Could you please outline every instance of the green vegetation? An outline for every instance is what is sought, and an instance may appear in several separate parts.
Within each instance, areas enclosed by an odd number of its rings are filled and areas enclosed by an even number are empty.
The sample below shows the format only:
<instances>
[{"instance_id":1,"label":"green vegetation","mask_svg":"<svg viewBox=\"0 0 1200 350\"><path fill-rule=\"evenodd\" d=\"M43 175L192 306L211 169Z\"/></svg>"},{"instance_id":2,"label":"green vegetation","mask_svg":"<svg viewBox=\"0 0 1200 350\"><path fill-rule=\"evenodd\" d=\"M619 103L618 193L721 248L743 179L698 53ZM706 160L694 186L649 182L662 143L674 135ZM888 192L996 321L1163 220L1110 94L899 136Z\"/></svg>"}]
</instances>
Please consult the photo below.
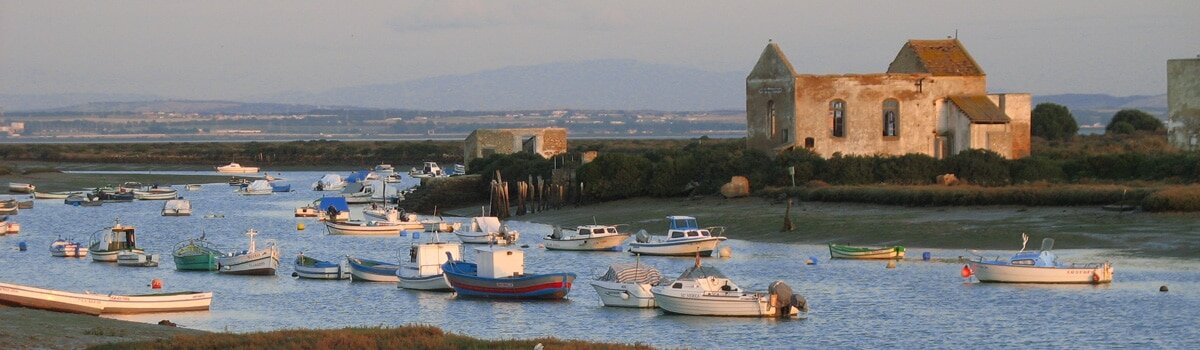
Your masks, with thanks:
<instances>
[{"instance_id":1,"label":"green vegetation","mask_svg":"<svg viewBox=\"0 0 1200 350\"><path fill-rule=\"evenodd\" d=\"M1050 140L1069 140L1077 134L1079 128L1076 120L1067 107L1052 103L1040 103L1032 110L1031 121L1031 135Z\"/></svg>"},{"instance_id":2,"label":"green vegetation","mask_svg":"<svg viewBox=\"0 0 1200 350\"><path fill-rule=\"evenodd\" d=\"M1106 128L1106 133L1117 134L1131 134L1138 131L1143 131L1158 134L1166 133L1166 128L1163 122L1159 119L1143 111L1134 109L1125 109L1117 112L1109 123Z\"/></svg>"},{"instance_id":3,"label":"green vegetation","mask_svg":"<svg viewBox=\"0 0 1200 350\"><path fill-rule=\"evenodd\" d=\"M139 143L59 144L0 144L0 160L87 163L120 163L168 165L181 164L205 165L209 167L234 161L249 165L262 166L372 166L381 162L396 164L418 164L423 161L460 162L462 158L461 142L440 141L392 142L375 141L349 142L320 140L316 141L227 143Z\"/></svg>"},{"instance_id":4,"label":"green vegetation","mask_svg":"<svg viewBox=\"0 0 1200 350\"><path fill-rule=\"evenodd\" d=\"M783 194L805 201L872 203L877 204L913 206L963 206L996 205L1057 206L1102 205L1117 203L1137 203L1156 191L1155 187L1135 187L1115 185L1083 185L1038 183L1038 184L997 187L967 186L943 186L935 185L913 186L864 185L856 186L810 186L791 188L768 188L760 193L768 198Z\"/></svg>"}]
</instances>

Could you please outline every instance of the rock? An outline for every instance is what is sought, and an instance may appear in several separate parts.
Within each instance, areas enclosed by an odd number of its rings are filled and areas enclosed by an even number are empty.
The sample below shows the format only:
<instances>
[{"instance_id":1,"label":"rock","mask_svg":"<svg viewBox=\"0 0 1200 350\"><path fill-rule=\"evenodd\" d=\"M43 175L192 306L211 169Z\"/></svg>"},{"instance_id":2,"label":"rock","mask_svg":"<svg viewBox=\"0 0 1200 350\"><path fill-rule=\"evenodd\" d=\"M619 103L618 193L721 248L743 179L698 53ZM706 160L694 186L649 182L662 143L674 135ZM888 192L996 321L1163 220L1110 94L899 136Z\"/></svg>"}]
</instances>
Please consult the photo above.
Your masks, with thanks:
<instances>
[{"instance_id":1,"label":"rock","mask_svg":"<svg viewBox=\"0 0 1200 350\"><path fill-rule=\"evenodd\" d=\"M938 175L936 181L939 185L952 186L959 184L960 182L954 174L944 174L942 175Z\"/></svg>"},{"instance_id":2,"label":"rock","mask_svg":"<svg viewBox=\"0 0 1200 350\"><path fill-rule=\"evenodd\" d=\"M733 176L730 181L731 182L725 184L721 187L720 192L725 198L736 198L749 196L750 192L750 187L748 179L743 176Z\"/></svg>"},{"instance_id":3,"label":"rock","mask_svg":"<svg viewBox=\"0 0 1200 350\"><path fill-rule=\"evenodd\" d=\"M1168 292L1168 286L1166 285L1164 285L1160 287L1159 291L1162 292Z\"/></svg>"},{"instance_id":4,"label":"rock","mask_svg":"<svg viewBox=\"0 0 1200 350\"><path fill-rule=\"evenodd\" d=\"M160 321L156 324L170 327L177 327L177 324L165 319Z\"/></svg>"},{"instance_id":5,"label":"rock","mask_svg":"<svg viewBox=\"0 0 1200 350\"><path fill-rule=\"evenodd\" d=\"M581 164L587 164L591 162L598 156L598 152L596 151L585 151L581 156Z\"/></svg>"}]
</instances>

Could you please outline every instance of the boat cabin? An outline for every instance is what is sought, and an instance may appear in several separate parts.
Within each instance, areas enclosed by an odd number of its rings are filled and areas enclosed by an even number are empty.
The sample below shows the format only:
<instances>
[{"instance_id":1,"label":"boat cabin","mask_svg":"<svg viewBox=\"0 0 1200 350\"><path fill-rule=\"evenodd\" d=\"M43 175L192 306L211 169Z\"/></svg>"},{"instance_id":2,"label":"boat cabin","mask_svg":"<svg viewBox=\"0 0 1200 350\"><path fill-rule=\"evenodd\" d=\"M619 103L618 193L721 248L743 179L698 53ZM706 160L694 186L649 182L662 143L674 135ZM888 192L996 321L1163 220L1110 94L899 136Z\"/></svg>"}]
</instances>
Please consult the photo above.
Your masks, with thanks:
<instances>
[{"instance_id":1,"label":"boat cabin","mask_svg":"<svg viewBox=\"0 0 1200 350\"><path fill-rule=\"evenodd\" d=\"M108 249L105 250L112 251L132 249L137 248L136 239L135 228L131 226L116 224L111 229L110 234L105 237L100 243Z\"/></svg>"},{"instance_id":2,"label":"boat cabin","mask_svg":"<svg viewBox=\"0 0 1200 350\"><path fill-rule=\"evenodd\" d=\"M517 277L524 274L524 252L519 249L497 247L476 248L477 276L487 278L502 278Z\"/></svg>"},{"instance_id":3,"label":"boat cabin","mask_svg":"<svg viewBox=\"0 0 1200 350\"><path fill-rule=\"evenodd\" d=\"M699 289L712 292L718 291L727 292L737 292L741 289L716 268L707 266L693 266L684 271L669 287L675 289Z\"/></svg>"},{"instance_id":4,"label":"boat cabin","mask_svg":"<svg viewBox=\"0 0 1200 350\"><path fill-rule=\"evenodd\" d=\"M462 260L462 249L460 244L455 242L439 242L435 233L433 242L418 244L414 244L410 247L409 256L409 261L418 272L419 276L433 276L442 274L441 266L447 259L458 260Z\"/></svg>"},{"instance_id":5,"label":"boat cabin","mask_svg":"<svg viewBox=\"0 0 1200 350\"><path fill-rule=\"evenodd\" d=\"M420 173L435 176L442 176L444 173L436 162L425 162L422 169Z\"/></svg>"},{"instance_id":6,"label":"boat cabin","mask_svg":"<svg viewBox=\"0 0 1200 350\"><path fill-rule=\"evenodd\" d=\"M699 228L696 218L687 216L667 216L669 223L668 240L693 238L712 237L711 232L707 229Z\"/></svg>"},{"instance_id":7,"label":"boat cabin","mask_svg":"<svg viewBox=\"0 0 1200 350\"><path fill-rule=\"evenodd\" d=\"M567 230L563 230L560 232L554 232L550 238L557 239L582 238L600 237L615 235L620 233L615 226L601 225L586 225L582 226L578 226L575 231Z\"/></svg>"},{"instance_id":8,"label":"boat cabin","mask_svg":"<svg viewBox=\"0 0 1200 350\"><path fill-rule=\"evenodd\" d=\"M1011 258L1010 264L1016 266L1049 267L1056 267L1056 255L1051 252L1054 241L1052 238L1044 238L1042 245L1041 250L1037 252L1029 251L1020 251Z\"/></svg>"}]
</instances>

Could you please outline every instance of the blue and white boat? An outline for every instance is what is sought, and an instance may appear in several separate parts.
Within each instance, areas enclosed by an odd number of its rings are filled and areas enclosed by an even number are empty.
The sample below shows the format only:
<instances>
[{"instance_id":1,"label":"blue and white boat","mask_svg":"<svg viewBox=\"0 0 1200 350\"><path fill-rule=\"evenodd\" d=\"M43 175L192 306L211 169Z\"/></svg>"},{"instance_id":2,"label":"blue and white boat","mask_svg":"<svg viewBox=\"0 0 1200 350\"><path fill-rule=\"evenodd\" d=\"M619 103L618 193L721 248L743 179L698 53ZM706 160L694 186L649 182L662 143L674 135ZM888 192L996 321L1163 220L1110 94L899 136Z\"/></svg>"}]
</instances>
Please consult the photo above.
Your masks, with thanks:
<instances>
[{"instance_id":1,"label":"blue and white boat","mask_svg":"<svg viewBox=\"0 0 1200 350\"><path fill-rule=\"evenodd\" d=\"M454 260L450 253L446 255L452 259L441 266L446 280L460 297L515 299L562 299L569 293L576 275L566 272L525 275L524 270L523 250L494 246L483 248L476 248L477 263Z\"/></svg>"},{"instance_id":2,"label":"blue and white boat","mask_svg":"<svg viewBox=\"0 0 1200 350\"><path fill-rule=\"evenodd\" d=\"M704 256L710 256L719 243L728 238L720 236L724 231L724 227L699 228L696 218L688 216L668 216L669 228L666 237L651 238L643 229L636 234L636 241L629 244L629 251L635 254L648 255L681 256L693 256L697 254ZM714 235L713 230L719 230L718 234Z\"/></svg>"},{"instance_id":3,"label":"blue and white boat","mask_svg":"<svg viewBox=\"0 0 1200 350\"><path fill-rule=\"evenodd\" d=\"M294 269L294 276L301 278L312 279L329 279L334 280L349 279L351 274L350 269L346 264L335 263L316 259L300 253L295 260Z\"/></svg>"},{"instance_id":4,"label":"blue and white boat","mask_svg":"<svg viewBox=\"0 0 1200 350\"><path fill-rule=\"evenodd\" d=\"M980 282L1019 283L1089 284L1111 283L1113 276L1113 268L1110 262L1077 264L1061 263L1057 261L1057 257L1052 251L1054 239L1050 238L1044 238L1040 252L1025 251L1025 246L1028 241L1028 235L1023 234L1023 248L1010 259L1006 260L997 259L993 260L985 260L981 257L968 263L964 276L974 275Z\"/></svg>"},{"instance_id":5,"label":"blue and white boat","mask_svg":"<svg viewBox=\"0 0 1200 350\"><path fill-rule=\"evenodd\" d=\"M287 183L277 182L271 182L271 186L272 192L290 192L291 190L291 184Z\"/></svg>"},{"instance_id":6,"label":"blue and white boat","mask_svg":"<svg viewBox=\"0 0 1200 350\"><path fill-rule=\"evenodd\" d=\"M351 279L353 281L386 282L399 282L397 271L400 267L399 264L352 257L348 256L347 261L350 267Z\"/></svg>"}]
</instances>

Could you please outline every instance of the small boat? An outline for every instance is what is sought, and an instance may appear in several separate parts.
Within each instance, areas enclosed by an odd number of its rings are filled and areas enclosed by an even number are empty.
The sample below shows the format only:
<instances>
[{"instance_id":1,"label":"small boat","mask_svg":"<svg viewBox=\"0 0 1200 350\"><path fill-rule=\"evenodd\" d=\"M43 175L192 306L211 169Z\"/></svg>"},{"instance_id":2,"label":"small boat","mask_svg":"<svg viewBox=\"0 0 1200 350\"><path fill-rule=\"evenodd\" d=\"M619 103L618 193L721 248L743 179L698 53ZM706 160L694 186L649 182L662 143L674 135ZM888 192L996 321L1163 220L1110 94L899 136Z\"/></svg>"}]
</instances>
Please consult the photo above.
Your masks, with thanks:
<instances>
[{"instance_id":1,"label":"small boat","mask_svg":"<svg viewBox=\"0 0 1200 350\"><path fill-rule=\"evenodd\" d=\"M655 300L651 290L655 286L664 285L670 281L664 278L658 270L652 267L638 263L621 263L610 265L606 274L590 283L598 294L605 306L640 308L656 308Z\"/></svg>"},{"instance_id":2,"label":"small boat","mask_svg":"<svg viewBox=\"0 0 1200 350\"><path fill-rule=\"evenodd\" d=\"M68 198L72 194L80 192L34 192L33 195L35 199L64 199Z\"/></svg>"},{"instance_id":3,"label":"small boat","mask_svg":"<svg viewBox=\"0 0 1200 350\"><path fill-rule=\"evenodd\" d=\"M49 248L50 253L54 257L85 257L88 253L88 248L81 243L72 240L59 238L52 242Z\"/></svg>"},{"instance_id":4,"label":"small boat","mask_svg":"<svg viewBox=\"0 0 1200 350\"><path fill-rule=\"evenodd\" d=\"M11 221L5 216L0 217L0 235L15 234L19 234L21 228L19 223Z\"/></svg>"},{"instance_id":5,"label":"small boat","mask_svg":"<svg viewBox=\"0 0 1200 350\"><path fill-rule=\"evenodd\" d=\"M199 191L203 188L201 184L187 184L184 188L188 191Z\"/></svg>"},{"instance_id":6,"label":"small boat","mask_svg":"<svg viewBox=\"0 0 1200 350\"><path fill-rule=\"evenodd\" d=\"M363 204L371 202L372 197L374 192L373 187L365 185L366 184L360 182L358 183L353 183L344 187L344 188L341 192L341 196L346 199L347 203L352 204Z\"/></svg>"},{"instance_id":7,"label":"small boat","mask_svg":"<svg viewBox=\"0 0 1200 350\"><path fill-rule=\"evenodd\" d=\"M443 177L447 176L441 169L436 162L424 162L423 168L419 169L415 168L415 167L410 170L409 175L415 178Z\"/></svg>"},{"instance_id":8,"label":"small boat","mask_svg":"<svg viewBox=\"0 0 1200 350\"><path fill-rule=\"evenodd\" d=\"M318 182L313 185L314 190L319 191L339 191L346 187L347 183L340 175L334 174L325 174Z\"/></svg>"},{"instance_id":9,"label":"small boat","mask_svg":"<svg viewBox=\"0 0 1200 350\"><path fill-rule=\"evenodd\" d=\"M144 253L144 251L137 246L136 241L135 227L126 225L121 225L118 220L112 227L93 234L92 242L89 246L89 251L94 262L118 262L118 257L121 253L132 252Z\"/></svg>"},{"instance_id":10,"label":"small boat","mask_svg":"<svg viewBox=\"0 0 1200 350\"><path fill-rule=\"evenodd\" d=\"M10 192L21 193L34 193L37 187L32 184L24 183L10 182L8 187Z\"/></svg>"},{"instance_id":11,"label":"small boat","mask_svg":"<svg viewBox=\"0 0 1200 350\"><path fill-rule=\"evenodd\" d=\"M574 273L564 272L544 274L524 274L524 252L518 249L495 246L475 248L477 264L453 259L443 264L442 269L449 284L460 297L496 298L511 299L562 299L568 294L576 277Z\"/></svg>"},{"instance_id":12,"label":"small boat","mask_svg":"<svg viewBox=\"0 0 1200 350\"><path fill-rule=\"evenodd\" d=\"M271 191L274 192L291 192L291 184L279 182L271 182Z\"/></svg>"},{"instance_id":13,"label":"small boat","mask_svg":"<svg viewBox=\"0 0 1200 350\"><path fill-rule=\"evenodd\" d=\"M119 266L138 267L155 267L159 266L160 259L160 255L156 254L148 254L143 251L122 251L117 258L117 263Z\"/></svg>"},{"instance_id":14,"label":"small boat","mask_svg":"<svg viewBox=\"0 0 1200 350\"><path fill-rule=\"evenodd\" d=\"M259 167L246 167L239 164L235 162L231 162L230 164L216 167L217 172L221 173L232 174L242 174L255 173L259 172Z\"/></svg>"},{"instance_id":15,"label":"small boat","mask_svg":"<svg viewBox=\"0 0 1200 350\"><path fill-rule=\"evenodd\" d=\"M10 200L0 200L0 215L15 215L19 213L19 205L16 200L8 199Z\"/></svg>"},{"instance_id":16,"label":"small boat","mask_svg":"<svg viewBox=\"0 0 1200 350\"><path fill-rule=\"evenodd\" d=\"M161 214L163 216L190 216L192 213L192 209L190 201L185 199L172 199L165 202Z\"/></svg>"},{"instance_id":17,"label":"small boat","mask_svg":"<svg viewBox=\"0 0 1200 350\"><path fill-rule=\"evenodd\" d=\"M102 205L103 201L97 196L93 194L76 193L68 196L68 198L64 199L64 203L68 205L79 206L98 206Z\"/></svg>"},{"instance_id":18,"label":"small boat","mask_svg":"<svg viewBox=\"0 0 1200 350\"><path fill-rule=\"evenodd\" d=\"M794 317L808 310L806 299L798 294L794 294L789 286L781 281L772 282L766 292L745 291L715 268L702 266L698 255L695 266L689 268L672 282L651 288L651 291L658 307L669 313L700 316L780 317Z\"/></svg>"},{"instance_id":19,"label":"small boat","mask_svg":"<svg viewBox=\"0 0 1200 350\"><path fill-rule=\"evenodd\" d=\"M373 203L370 206L363 209L363 217L369 219L387 222L396 225L402 226L404 230L422 230L424 225L415 214L407 213L402 209L394 207L383 206Z\"/></svg>"},{"instance_id":20,"label":"small boat","mask_svg":"<svg viewBox=\"0 0 1200 350\"><path fill-rule=\"evenodd\" d=\"M98 189L95 195L101 200L105 202L132 202L135 198L132 192L116 189L118 190L108 189Z\"/></svg>"},{"instance_id":21,"label":"small boat","mask_svg":"<svg viewBox=\"0 0 1200 350\"><path fill-rule=\"evenodd\" d=\"M727 239L719 234L713 235L712 230L720 230L720 234L724 232L724 227L699 228L696 218L687 216L668 216L669 228L665 238L655 240L648 236L644 230L640 231L636 236L635 242L631 242L629 251L633 254L675 256L690 256L698 253L702 256L710 256L718 244Z\"/></svg>"},{"instance_id":22,"label":"small boat","mask_svg":"<svg viewBox=\"0 0 1200 350\"><path fill-rule=\"evenodd\" d=\"M905 248L902 246L895 246L878 248L860 247L840 245L830 243L828 246L830 252L831 258L840 259L903 259L905 255Z\"/></svg>"},{"instance_id":23,"label":"small boat","mask_svg":"<svg viewBox=\"0 0 1200 350\"><path fill-rule=\"evenodd\" d=\"M17 207L20 209L32 209L34 206L34 201L32 200L27 200L23 201L17 201Z\"/></svg>"},{"instance_id":24,"label":"small boat","mask_svg":"<svg viewBox=\"0 0 1200 350\"><path fill-rule=\"evenodd\" d=\"M218 270L218 259L225 255L205 239L205 235L203 233L199 239L191 239L177 243L172 253L173 260L177 271L214 271Z\"/></svg>"},{"instance_id":25,"label":"small boat","mask_svg":"<svg viewBox=\"0 0 1200 350\"><path fill-rule=\"evenodd\" d=\"M394 173L394 167L389 164L383 163L374 167L374 171L378 173L384 174L386 175Z\"/></svg>"},{"instance_id":26,"label":"small boat","mask_svg":"<svg viewBox=\"0 0 1200 350\"><path fill-rule=\"evenodd\" d=\"M556 227L552 234L543 237L543 243L546 249L551 250L600 251L617 249L632 233L620 233L615 226L607 225L586 225L578 227L574 230L564 230Z\"/></svg>"},{"instance_id":27,"label":"small boat","mask_svg":"<svg viewBox=\"0 0 1200 350\"><path fill-rule=\"evenodd\" d=\"M398 287L408 289L432 291L452 291L453 289L446 280L441 265L446 261L443 259L456 260L462 259L462 245L456 242L442 242L439 237L438 232L430 232L432 238L429 242L415 243L409 247L409 261L397 270L398 280ZM421 232L413 232L413 240L420 238Z\"/></svg>"},{"instance_id":28,"label":"small boat","mask_svg":"<svg viewBox=\"0 0 1200 350\"><path fill-rule=\"evenodd\" d=\"M296 208L294 212L294 217L317 217L319 212L315 205L307 205L307 206Z\"/></svg>"},{"instance_id":29,"label":"small boat","mask_svg":"<svg viewBox=\"0 0 1200 350\"><path fill-rule=\"evenodd\" d=\"M245 233L249 238L249 244L247 250L223 256L218 259L218 272L223 274L246 275L275 275L280 263L280 255L278 247L274 242L270 242L267 249L258 250L254 238L258 233L255 229L250 229Z\"/></svg>"},{"instance_id":30,"label":"small boat","mask_svg":"<svg viewBox=\"0 0 1200 350\"><path fill-rule=\"evenodd\" d=\"M350 267L351 277L352 281L387 282L398 282L397 270L401 267L397 264L367 259L348 257L347 261Z\"/></svg>"},{"instance_id":31,"label":"small boat","mask_svg":"<svg viewBox=\"0 0 1200 350\"><path fill-rule=\"evenodd\" d=\"M177 190L168 187L166 188L155 187L144 190L135 190L131 191L135 199L142 200L170 200L178 198L178 194Z\"/></svg>"},{"instance_id":32,"label":"small boat","mask_svg":"<svg viewBox=\"0 0 1200 350\"><path fill-rule=\"evenodd\" d=\"M266 180L255 180L245 187L238 191L243 195L268 195L272 194L272 187L270 183Z\"/></svg>"},{"instance_id":33,"label":"small boat","mask_svg":"<svg viewBox=\"0 0 1200 350\"><path fill-rule=\"evenodd\" d=\"M325 221L344 222L350 220L350 210L345 198L339 197L323 197L317 201L316 207L318 211L318 220Z\"/></svg>"},{"instance_id":34,"label":"small boat","mask_svg":"<svg viewBox=\"0 0 1200 350\"><path fill-rule=\"evenodd\" d=\"M519 238L519 232L510 229L506 226L501 224L500 220L496 217L473 217L471 223L470 230L455 230L455 234L463 243L476 244L491 244L504 245L515 244Z\"/></svg>"},{"instance_id":35,"label":"small boat","mask_svg":"<svg viewBox=\"0 0 1200 350\"><path fill-rule=\"evenodd\" d=\"M231 177L229 181L228 180L228 185L233 186L239 186L243 187L248 185L249 184L251 180L246 178Z\"/></svg>"},{"instance_id":36,"label":"small boat","mask_svg":"<svg viewBox=\"0 0 1200 350\"><path fill-rule=\"evenodd\" d=\"M95 315L108 314L127 314L196 311L209 310L212 299L212 292L184 292L130 295L120 295L109 293L75 293L4 283L0 283L0 303L30 308L72 313Z\"/></svg>"},{"instance_id":37,"label":"small boat","mask_svg":"<svg viewBox=\"0 0 1200 350\"><path fill-rule=\"evenodd\" d=\"M142 190L148 187L139 182L125 182L120 185L116 187L116 190L120 192L129 192Z\"/></svg>"},{"instance_id":38,"label":"small boat","mask_svg":"<svg viewBox=\"0 0 1200 350\"><path fill-rule=\"evenodd\" d=\"M297 257L294 264L294 276L301 278L312 279L325 279L338 280L350 278L350 268L344 264L335 263L312 258L300 253Z\"/></svg>"},{"instance_id":39,"label":"small boat","mask_svg":"<svg viewBox=\"0 0 1200 350\"><path fill-rule=\"evenodd\" d=\"M1016 283L1088 284L1098 284L1111 283L1113 276L1113 267L1110 262L1074 264L1057 262L1057 256L1052 251L1054 240L1050 238L1044 238L1039 252L1025 251L1025 247L1028 241L1028 235L1023 234L1023 240L1022 249L1009 260L985 260L981 257L967 262L967 276L973 275L981 282Z\"/></svg>"},{"instance_id":40,"label":"small boat","mask_svg":"<svg viewBox=\"0 0 1200 350\"><path fill-rule=\"evenodd\" d=\"M402 175L399 173L391 173L393 174L388 174L384 179L385 183L398 183L402 181Z\"/></svg>"},{"instance_id":41,"label":"small boat","mask_svg":"<svg viewBox=\"0 0 1200 350\"><path fill-rule=\"evenodd\" d=\"M408 227L383 221L367 221L349 220L344 222L325 221L325 225L327 229L327 233L331 235L398 235Z\"/></svg>"}]
</instances>

